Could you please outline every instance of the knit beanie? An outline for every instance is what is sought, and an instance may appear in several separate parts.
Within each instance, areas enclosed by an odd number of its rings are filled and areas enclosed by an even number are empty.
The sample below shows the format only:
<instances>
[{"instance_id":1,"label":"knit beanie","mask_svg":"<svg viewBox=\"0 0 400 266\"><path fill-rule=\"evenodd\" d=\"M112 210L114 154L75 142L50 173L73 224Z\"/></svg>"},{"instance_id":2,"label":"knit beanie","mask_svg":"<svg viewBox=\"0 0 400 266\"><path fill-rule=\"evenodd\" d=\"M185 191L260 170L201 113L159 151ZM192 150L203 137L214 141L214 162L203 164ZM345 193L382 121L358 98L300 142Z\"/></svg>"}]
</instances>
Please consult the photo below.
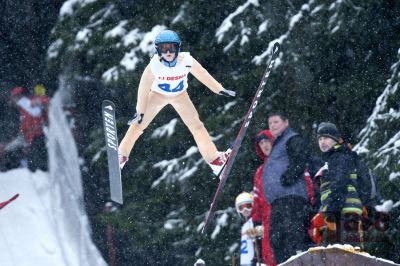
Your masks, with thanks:
<instances>
[{"instance_id":1,"label":"knit beanie","mask_svg":"<svg viewBox=\"0 0 400 266\"><path fill-rule=\"evenodd\" d=\"M317 138L322 137L328 137L338 142L340 138L340 134L335 124L334 124L330 122L323 122L319 124L317 131Z\"/></svg>"}]
</instances>

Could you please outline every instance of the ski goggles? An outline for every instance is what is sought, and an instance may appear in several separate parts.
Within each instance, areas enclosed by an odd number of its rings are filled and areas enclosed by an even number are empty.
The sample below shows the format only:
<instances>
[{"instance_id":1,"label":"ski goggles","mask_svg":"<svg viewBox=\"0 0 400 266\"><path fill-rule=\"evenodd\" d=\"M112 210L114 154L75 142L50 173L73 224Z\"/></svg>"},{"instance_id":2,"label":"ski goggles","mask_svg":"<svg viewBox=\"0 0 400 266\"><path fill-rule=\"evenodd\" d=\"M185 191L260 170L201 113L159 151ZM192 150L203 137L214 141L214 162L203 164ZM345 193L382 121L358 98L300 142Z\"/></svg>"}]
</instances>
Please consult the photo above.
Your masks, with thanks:
<instances>
[{"instance_id":1,"label":"ski goggles","mask_svg":"<svg viewBox=\"0 0 400 266\"><path fill-rule=\"evenodd\" d=\"M247 204L240 205L239 208L238 207L240 213L243 213L245 211L251 211L253 206L251 203L245 203Z\"/></svg>"},{"instance_id":2,"label":"ski goggles","mask_svg":"<svg viewBox=\"0 0 400 266\"><path fill-rule=\"evenodd\" d=\"M176 43L162 43L158 44L158 49L160 53L167 53L169 51L171 53L176 53L176 52L178 49L178 44Z\"/></svg>"}]
</instances>

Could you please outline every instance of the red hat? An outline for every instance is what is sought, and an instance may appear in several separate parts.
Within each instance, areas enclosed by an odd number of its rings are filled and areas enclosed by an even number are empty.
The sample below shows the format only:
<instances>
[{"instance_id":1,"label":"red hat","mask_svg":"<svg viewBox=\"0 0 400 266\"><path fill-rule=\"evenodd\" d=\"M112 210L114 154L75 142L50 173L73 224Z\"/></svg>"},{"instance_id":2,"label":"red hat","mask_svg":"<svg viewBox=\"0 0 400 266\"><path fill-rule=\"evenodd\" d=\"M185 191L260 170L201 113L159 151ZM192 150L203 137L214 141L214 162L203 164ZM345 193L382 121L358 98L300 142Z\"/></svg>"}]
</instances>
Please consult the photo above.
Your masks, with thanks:
<instances>
[{"instance_id":1,"label":"red hat","mask_svg":"<svg viewBox=\"0 0 400 266\"><path fill-rule=\"evenodd\" d=\"M27 92L28 92L26 88L22 87L16 87L12 89L11 92L11 96L14 96L23 94L27 94Z\"/></svg>"}]
</instances>

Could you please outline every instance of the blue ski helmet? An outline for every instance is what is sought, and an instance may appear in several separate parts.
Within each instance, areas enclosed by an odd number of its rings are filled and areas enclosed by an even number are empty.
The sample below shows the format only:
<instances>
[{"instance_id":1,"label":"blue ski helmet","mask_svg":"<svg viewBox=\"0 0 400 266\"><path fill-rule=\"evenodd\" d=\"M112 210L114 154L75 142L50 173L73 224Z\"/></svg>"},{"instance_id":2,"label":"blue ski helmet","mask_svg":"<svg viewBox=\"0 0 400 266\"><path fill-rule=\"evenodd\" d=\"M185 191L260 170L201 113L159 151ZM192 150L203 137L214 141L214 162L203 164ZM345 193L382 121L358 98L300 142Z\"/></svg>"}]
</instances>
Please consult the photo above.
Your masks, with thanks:
<instances>
[{"instance_id":1,"label":"blue ski helmet","mask_svg":"<svg viewBox=\"0 0 400 266\"><path fill-rule=\"evenodd\" d=\"M171 30L163 30L156 36L155 41L155 45L158 55L161 56L161 53L159 49L159 44L166 43L173 43L177 44L177 48L175 53L175 57L176 59L180 51L181 41L177 33Z\"/></svg>"}]
</instances>

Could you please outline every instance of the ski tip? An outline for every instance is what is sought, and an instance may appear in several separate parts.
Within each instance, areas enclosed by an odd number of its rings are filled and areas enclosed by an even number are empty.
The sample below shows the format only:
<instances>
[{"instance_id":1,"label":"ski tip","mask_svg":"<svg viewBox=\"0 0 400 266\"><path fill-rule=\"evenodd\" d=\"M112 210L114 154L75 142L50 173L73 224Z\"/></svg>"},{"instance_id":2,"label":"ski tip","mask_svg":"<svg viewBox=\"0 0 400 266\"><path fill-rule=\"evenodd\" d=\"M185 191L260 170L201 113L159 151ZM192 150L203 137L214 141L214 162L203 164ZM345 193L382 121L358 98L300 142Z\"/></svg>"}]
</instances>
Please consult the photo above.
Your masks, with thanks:
<instances>
[{"instance_id":1,"label":"ski tip","mask_svg":"<svg viewBox=\"0 0 400 266\"><path fill-rule=\"evenodd\" d=\"M103 108L106 107L109 109L111 109L111 110L115 108L115 105L112 101L108 100L103 100L102 102L102 106Z\"/></svg>"}]
</instances>

